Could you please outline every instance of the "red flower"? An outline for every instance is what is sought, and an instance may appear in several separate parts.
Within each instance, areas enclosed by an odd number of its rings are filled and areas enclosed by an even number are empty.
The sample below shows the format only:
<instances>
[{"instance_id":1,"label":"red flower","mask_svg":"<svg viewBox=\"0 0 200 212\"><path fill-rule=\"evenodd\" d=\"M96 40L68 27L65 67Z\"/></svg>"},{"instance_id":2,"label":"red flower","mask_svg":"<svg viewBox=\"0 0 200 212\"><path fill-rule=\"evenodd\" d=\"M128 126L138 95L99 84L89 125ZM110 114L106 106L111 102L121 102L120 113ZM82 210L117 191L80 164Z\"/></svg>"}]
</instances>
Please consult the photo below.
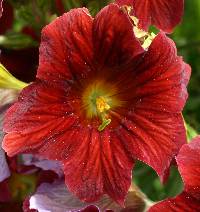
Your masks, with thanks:
<instances>
[{"instance_id":1,"label":"red flower","mask_svg":"<svg viewBox=\"0 0 200 212\"><path fill-rule=\"evenodd\" d=\"M0 0L0 19L1 17L0 22L0 34L4 34L8 29L10 29L13 23L14 12L12 6L8 3L10 2L6 1Z\"/></svg>"},{"instance_id":2,"label":"red flower","mask_svg":"<svg viewBox=\"0 0 200 212\"><path fill-rule=\"evenodd\" d=\"M0 18L1 18L3 10L2 6L3 0L0 0Z\"/></svg>"},{"instance_id":3,"label":"red flower","mask_svg":"<svg viewBox=\"0 0 200 212\"><path fill-rule=\"evenodd\" d=\"M191 212L200 211L200 165L199 161L200 155L200 136L198 136L190 143L189 144L185 144L181 149L176 159L177 160L178 168L183 179L184 183L184 191L179 195L177 197L168 199L161 202L150 208L149 212L158 212L162 211L165 212L173 211L180 212L184 211Z\"/></svg>"},{"instance_id":4,"label":"red flower","mask_svg":"<svg viewBox=\"0 0 200 212\"><path fill-rule=\"evenodd\" d=\"M131 5L133 8L133 15L135 15L139 20L139 26L143 29L147 31L149 26L154 24L157 28L162 30L168 33L172 32L174 27L181 22L181 20L183 13L184 4L184 0L116 0L116 2L120 5Z\"/></svg>"},{"instance_id":5,"label":"red flower","mask_svg":"<svg viewBox=\"0 0 200 212\"><path fill-rule=\"evenodd\" d=\"M131 173L134 159L139 159L153 167L162 178L172 159L177 153L180 147L186 142L185 131L181 113L187 97L186 85L190 74L190 68L176 54L175 44L161 32L153 41L147 52L143 50L134 35L132 25L127 15L115 4L111 4L103 9L93 20L86 9L78 9L72 10L54 21L43 29L40 50L40 62L37 75L38 80L23 90L17 103L9 110L5 119L4 130L8 133L4 139L3 147L7 152L11 156L21 152L28 152L40 154L50 159L62 160L64 164L65 179L69 189L77 195L82 201L95 201L106 193L119 203L123 202L131 182Z\"/></svg>"}]
</instances>

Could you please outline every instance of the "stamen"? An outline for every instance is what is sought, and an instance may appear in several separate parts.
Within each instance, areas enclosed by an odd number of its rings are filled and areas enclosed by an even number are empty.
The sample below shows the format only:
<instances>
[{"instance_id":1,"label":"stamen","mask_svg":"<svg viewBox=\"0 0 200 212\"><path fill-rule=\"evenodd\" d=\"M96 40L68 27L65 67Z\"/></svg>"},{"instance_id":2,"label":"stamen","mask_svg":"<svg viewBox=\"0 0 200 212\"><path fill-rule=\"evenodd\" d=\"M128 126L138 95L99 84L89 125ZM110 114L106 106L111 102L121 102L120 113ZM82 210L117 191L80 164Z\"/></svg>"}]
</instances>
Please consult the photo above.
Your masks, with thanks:
<instances>
[{"instance_id":1,"label":"stamen","mask_svg":"<svg viewBox=\"0 0 200 212\"><path fill-rule=\"evenodd\" d=\"M97 111L101 113L106 111L110 109L110 105L107 103L105 98L101 96L100 96L96 98L96 103Z\"/></svg>"},{"instance_id":2,"label":"stamen","mask_svg":"<svg viewBox=\"0 0 200 212\"><path fill-rule=\"evenodd\" d=\"M124 103L117 98L118 91L117 87L113 84L111 84L108 82L101 79L97 80L98 79L94 79L92 82L87 85L83 91L82 98L82 107L84 110L85 114L83 114L83 118L85 118L92 122L94 121L94 122L96 126L96 121L100 122L100 123L97 127L97 131L102 131L110 124L112 120L111 119L110 111L112 108L112 112L116 107L121 107Z\"/></svg>"},{"instance_id":3,"label":"stamen","mask_svg":"<svg viewBox=\"0 0 200 212\"><path fill-rule=\"evenodd\" d=\"M107 103L105 98L101 96L100 96L96 98L96 105L97 111L98 111L100 116L102 120L102 123L98 128L99 131L103 131L107 125L108 126L111 122L111 119L108 119L106 114L107 113L105 112L111 108L109 104Z\"/></svg>"}]
</instances>

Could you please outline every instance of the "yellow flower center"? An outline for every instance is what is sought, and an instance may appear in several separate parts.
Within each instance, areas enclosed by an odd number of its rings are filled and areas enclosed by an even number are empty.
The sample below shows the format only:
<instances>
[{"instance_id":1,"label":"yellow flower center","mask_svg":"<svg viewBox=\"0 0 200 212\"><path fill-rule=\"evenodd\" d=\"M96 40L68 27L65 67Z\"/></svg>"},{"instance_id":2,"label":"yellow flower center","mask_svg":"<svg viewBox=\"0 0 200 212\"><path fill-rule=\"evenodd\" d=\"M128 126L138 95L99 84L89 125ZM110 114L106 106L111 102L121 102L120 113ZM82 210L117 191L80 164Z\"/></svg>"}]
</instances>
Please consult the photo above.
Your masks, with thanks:
<instances>
[{"instance_id":1,"label":"yellow flower center","mask_svg":"<svg viewBox=\"0 0 200 212\"><path fill-rule=\"evenodd\" d=\"M97 111L101 113L106 111L110 109L110 105L107 103L105 98L101 96L96 98L96 103Z\"/></svg>"},{"instance_id":2,"label":"yellow flower center","mask_svg":"<svg viewBox=\"0 0 200 212\"><path fill-rule=\"evenodd\" d=\"M97 112L99 113L102 120L102 123L98 128L99 131L105 130L103 129L111 123L111 119L107 118L106 111L107 111L111 108L109 104L106 102L106 98L105 98L101 96L100 96L96 98L96 104Z\"/></svg>"},{"instance_id":3,"label":"yellow flower center","mask_svg":"<svg viewBox=\"0 0 200 212\"><path fill-rule=\"evenodd\" d=\"M110 112L112 109L121 105L121 103L116 97L117 91L115 87L115 86L101 80L95 80L90 84L86 86L86 88L83 93L82 98L84 113L87 119L91 119L98 118L101 122L101 123L98 128L99 132L103 130L111 123L111 119Z\"/></svg>"}]
</instances>

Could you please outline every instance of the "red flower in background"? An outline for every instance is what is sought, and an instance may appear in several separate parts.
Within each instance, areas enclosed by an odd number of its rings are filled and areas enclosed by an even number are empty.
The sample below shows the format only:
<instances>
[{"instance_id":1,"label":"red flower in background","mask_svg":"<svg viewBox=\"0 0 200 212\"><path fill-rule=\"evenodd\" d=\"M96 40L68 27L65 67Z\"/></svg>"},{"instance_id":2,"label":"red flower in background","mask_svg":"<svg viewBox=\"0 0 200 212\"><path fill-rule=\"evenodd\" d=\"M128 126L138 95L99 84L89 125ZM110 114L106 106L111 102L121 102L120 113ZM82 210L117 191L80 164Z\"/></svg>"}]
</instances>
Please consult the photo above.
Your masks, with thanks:
<instances>
[{"instance_id":1,"label":"red flower in background","mask_svg":"<svg viewBox=\"0 0 200 212\"><path fill-rule=\"evenodd\" d=\"M149 26L154 24L157 28L162 30L168 33L172 32L174 27L181 22L181 19L183 15L184 1L185 0L116 0L116 3L120 5L131 5L133 8L133 15L137 17L139 20L139 27L140 27L146 31L147 31Z\"/></svg>"},{"instance_id":2,"label":"red flower in background","mask_svg":"<svg viewBox=\"0 0 200 212\"><path fill-rule=\"evenodd\" d=\"M17 103L7 112L4 127L7 134L4 139L3 147L10 156L23 152L40 154L50 159L62 160L64 164L65 179L69 189L83 201L94 201L98 199L105 193L109 195L116 201L122 204L126 195L131 182L131 171L133 167L134 159L139 159L153 167L162 178L172 159L177 153L182 145L186 142L184 126L181 113L187 97L186 87L190 74L190 68L177 55L174 43L161 32L153 41L147 52L143 50L139 42L134 36L133 27L127 15L115 4L111 4L100 11L98 15L93 19L85 8L72 10L54 21L43 29L40 50L40 62L37 75L38 80L23 90Z\"/></svg>"},{"instance_id":3,"label":"red flower in background","mask_svg":"<svg viewBox=\"0 0 200 212\"><path fill-rule=\"evenodd\" d=\"M0 22L0 34L2 34L8 29L12 26L14 14L12 6L6 1L1 0L0 3L0 19L1 17Z\"/></svg>"},{"instance_id":4,"label":"red flower in background","mask_svg":"<svg viewBox=\"0 0 200 212\"><path fill-rule=\"evenodd\" d=\"M0 18L1 18L3 10L2 6L3 0L0 0Z\"/></svg>"},{"instance_id":5,"label":"red flower in background","mask_svg":"<svg viewBox=\"0 0 200 212\"><path fill-rule=\"evenodd\" d=\"M0 59L0 63L2 63L14 76L23 81L28 82L35 80L36 73L38 62L38 48L36 47L32 47L20 49L8 49L1 47ZM1 1L0 4L3 8L3 14L0 20L0 34L2 35L12 28L13 23L14 19L14 13L13 8L8 1ZM28 32L26 26L22 31L22 33L26 34L32 37L34 37L34 30L31 34L30 28Z\"/></svg>"},{"instance_id":6,"label":"red flower in background","mask_svg":"<svg viewBox=\"0 0 200 212\"><path fill-rule=\"evenodd\" d=\"M177 197L168 199L161 202L152 207L149 211L150 212L158 212L162 211L165 212L173 211L180 212L184 211L191 212L200 211L200 165L199 161L200 155L200 136L199 136L194 139L189 144L185 144L181 149L176 159L177 161L179 171L183 179L184 183L184 191L179 195Z\"/></svg>"}]
</instances>

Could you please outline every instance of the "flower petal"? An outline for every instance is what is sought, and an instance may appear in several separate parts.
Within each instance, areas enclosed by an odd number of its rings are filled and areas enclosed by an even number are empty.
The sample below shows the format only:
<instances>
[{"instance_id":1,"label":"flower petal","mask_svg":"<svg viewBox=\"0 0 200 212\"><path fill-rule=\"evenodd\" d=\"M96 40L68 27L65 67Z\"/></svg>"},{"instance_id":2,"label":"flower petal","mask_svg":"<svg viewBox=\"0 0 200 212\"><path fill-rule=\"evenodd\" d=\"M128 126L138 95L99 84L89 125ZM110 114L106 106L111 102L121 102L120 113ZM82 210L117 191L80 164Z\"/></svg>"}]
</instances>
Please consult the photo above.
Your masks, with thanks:
<instances>
[{"instance_id":1,"label":"flower petal","mask_svg":"<svg viewBox=\"0 0 200 212\"><path fill-rule=\"evenodd\" d=\"M185 80L185 85L187 85L189 81L191 74L191 69L190 65L189 65L185 63L185 65L184 72L185 70L184 75L184 80L185 78L184 82Z\"/></svg>"},{"instance_id":2,"label":"flower petal","mask_svg":"<svg viewBox=\"0 0 200 212\"><path fill-rule=\"evenodd\" d=\"M86 130L80 131L80 135L84 136L84 140L82 139L79 143L79 147L74 150L71 151L66 161L64 161L64 168L66 184L68 185L69 190L76 194L81 200L89 202L93 202L99 199L102 194L106 193L113 199L120 204L123 204L126 195L130 186L131 180L131 171L133 166L133 162L125 152L123 147L119 140L114 134L110 134L110 132L106 129L100 133L95 129L91 130L93 131L87 133ZM79 168L77 171L77 166Z\"/></svg>"},{"instance_id":3,"label":"flower petal","mask_svg":"<svg viewBox=\"0 0 200 212\"><path fill-rule=\"evenodd\" d=\"M29 208L30 204L29 199L30 201L30 197L28 195L28 198L27 196L23 202L23 212L38 212L38 210L32 209Z\"/></svg>"},{"instance_id":4,"label":"flower petal","mask_svg":"<svg viewBox=\"0 0 200 212\"><path fill-rule=\"evenodd\" d=\"M87 204L82 202L68 191L64 183L62 183L58 181L57 181L52 184L46 183L41 184L38 188L36 192L30 199L30 209L36 209L40 212L44 211L61 212L73 211L77 211L86 207L87 207Z\"/></svg>"},{"instance_id":5,"label":"flower petal","mask_svg":"<svg viewBox=\"0 0 200 212\"><path fill-rule=\"evenodd\" d=\"M200 171L199 159L200 153L199 154L200 146L200 136L197 136L197 137L193 139L191 143L183 145L176 159L177 161L178 167L181 174L183 178L185 186L184 190L186 190L181 194L179 195L175 198L171 198L163 201L157 204L150 208L149 212L164 211L168 212L169 211L175 211L179 212L186 211L191 212L200 210L200 201L199 203L200 195L200 179L199 175Z\"/></svg>"},{"instance_id":6,"label":"flower petal","mask_svg":"<svg viewBox=\"0 0 200 212\"><path fill-rule=\"evenodd\" d=\"M2 182L2 181L10 176L10 173L8 165L6 160L5 153L1 147L0 148L0 168L1 166L0 173L0 182ZM0 137L1 139L1 134Z\"/></svg>"},{"instance_id":7,"label":"flower petal","mask_svg":"<svg viewBox=\"0 0 200 212\"><path fill-rule=\"evenodd\" d=\"M55 172L60 177L64 176L63 175L62 164L58 161L48 160L43 158L43 157L35 155L29 154L22 154L21 157L23 161L23 164L27 166L33 165L40 168L44 170L51 170Z\"/></svg>"},{"instance_id":8,"label":"flower petal","mask_svg":"<svg viewBox=\"0 0 200 212\"><path fill-rule=\"evenodd\" d=\"M42 79L55 81L61 79L74 79L80 77L86 73L91 70L91 61L93 56L92 37L92 18L89 14L86 8L82 9L74 9L58 18L54 21L48 25L42 30L40 50L40 55L39 66L37 74L38 78Z\"/></svg>"},{"instance_id":9,"label":"flower petal","mask_svg":"<svg viewBox=\"0 0 200 212\"><path fill-rule=\"evenodd\" d=\"M184 125L181 114L174 114L170 115L166 113L159 113L152 110L145 111L145 109L139 110L136 109L135 112L131 113L128 117L123 120L120 127L117 132L119 137L124 143L127 147L127 151L131 153L134 158L142 161L146 163L154 169L158 174L161 178L162 181L164 181L165 173L169 167L172 159L178 152L180 148L186 141L186 134Z\"/></svg>"},{"instance_id":10,"label":"flower petal","mask_svg":"<svg viewBox=\"0 0 200 212\"><path fill-rule=\"evenodd\" d=\"M93 202L93 205L90 206L90 204L81 202L77 197L73 196L73 194L68 191L66 185L61 181L56 181L52 184L44 183L39 186L36 192L30 199L30 208L36 209L40 212L46 211L59 212L77 211L88 212L104 211L111 210L116 212L135 211L142 211L145 205L144 200L139 197L134 191L130 191L127 196L125 206L124 208L121 207L106 195L104 195L102 199L97 202ZM28 202L25 204L29 206Z\"/></svg>"},{"instance_id":11,"label":"flower petal","mask_svg":"<svg viewBox=\"0 0 200 212\"><path fill-rule=\"evenodd\" d=\"M179 195L175 198L170 198L160 202L151 207L148 211L149 212L161 212L159 211L166 212L181 212L185 211L190 212L200 211L200 204L199 200L196 199L184 192L183 193Z\"/></svg>"},{"instance_id":12,"label":"flower petal","mask_svg":"<svg viewBox=\"0 0 200 212\"><path fill-rule=\"evenodd\" d=\"M0 34L4 34L7 30L11 28L13 23L14 17L14 12L13 8L9 2L7 1L5 1L1 0L0 3Z\"/></svg>"},{"instance_id":13,"label":"flower petal","mask_svg":"<svg viewBox=\"0 0 200 212\"><path fill-rule=\"evenodd\" d=\"M121 6L123 5L127 5L128 6L132 5L133 1L134 0L116 0L115 3Z\"/></svg>"},{"instance_id":14,"label":"flower petal","mask_svg":"<svg viewBox=\"0 0 200 212\"><path fill-rule=\"evenodd\" d=\"M185 144L181 149L178 155L176 161L177 159L178 168L183 179L185 187L185 190L190 194L199 199L200 199L200 165L199 161L200 155L200 136L198 136L192 140L189 144Z\"/></svg>"},{"instance_id":15,"label":"flower petal","mask_svg":"<svg viewBox=\"0 0 200 212\"><path fill-rule=\"evenodd\" d=\"M66 82L61 83L52 85L46 82L37 81L24 89L21 94L17 103L14 104L7 112L4 124L4 129L8 134L4 137L3 147L10 156L11 156L20 152L30 152L32 149L34 153L34 151L41 146L46 145L49 149L52 154L52 159L57 159L62 158L62 151L65 144L64 140L60 142L55 142L55 137L59 137L59 136L63 139L63 134L69 130L77 121L77 117L73 113L74 109L72 105L73 100L76 96L70 97L70 89ZM48 152L43 155L49 155ZM68 102L70 98L72 101ZM54 150L50 148L51 146Z\"/></svg>"},{"instance_id":16,"label":"flower petal","mask_svg":"<svg viewBox=\"0 0 200 212\"><path fill-rule=\"evenodd\" d=\"M122 126L118 131L119 136L126 144L133 157L143 161L154 168L159 175L163 178L165 172L169 166L172 159L178 152L180 148L186 141L186 134L184 124L181 115L182 110L187 98L187 92L186 87L190 73L190 69L176 54L175 44L162 33L160 33L154 40L147 52L138 64L134 67L135 75L134 79L130 82L133 84L133 101L134 103L128 114L125 114L125 118L119 116Z\"/></svg>"},{"instance_id":17,"label":"flower petal","mask_svg":"<svg viewBox=\"0 0 200 212\"><path fill-rule=\"evenodd\" d=\"M151 109L153 108L157 111L175 113L181 112L184 106L188 96L186 86L190 77L190 73L191 71L189 65L185 64L180 57L177 56L177 51L174 42L170 39L166 37L164 33L159 33L153 41L147 52L144 56L143 60L134 68L136 71L135 82L133 82L135 85L134 92L135 98L136 98L143 102L138 103L139 107L143 106L147 109Z\"/></svg>"},{"instance_id":18,"label":"flower petal","mask_svg":"<svg viewBox=\"0 0 200 212\"><path fill-rule=\"evenodd\" d=\"M144 51L139 42L135 37L133 30L133 26L127 15L115 4L110 4L110 5L101 10L95 18L94 21L93 34L95 57L97 61L100 65L114 66L121 65L121 66L131 60L135 56L143 52Z\"/></svg>"},{"instance_id":19,"label":"flower petal","mask_svg":"<svg viewBox=\"0 0 200 212\"><path fill-rule=\"evenodd\" d=\"M8 89L0 89L0 168L0 182L4 180L5 179L10 176L10 171L7 162L4 150L2 148L2 143L4 134L3 132L3 128L2 124L4 116L6 111L10 106L13 101L17 98L18 92Z\"/></svg>"},{"instance_id":20,"label":"flower petal","mask_svg":"<svg viewBox=\"0 0 200 212\"><path fill-rule=\"evenodd\" d=\"M149 26L154 24L157 28L162 30L168 33L172 32L174 27L181 22L181 19L183 15L184 0L150 0L152 1L146 0L116 0L116 2L120 5L131 5L133 8L133 13L139 20L139 24L141 28L147 31Z\"/></svg>"},{"instance_id":21,"label":"flower petal","mask_svg":"<svg viewBox=\"0 0 200 212\"><path fill-rule=\"evenodd\" d=\"M2 6L3 0L0 0L0 18L1 18L3 10Z\"/></svg>"}]
</instances>

